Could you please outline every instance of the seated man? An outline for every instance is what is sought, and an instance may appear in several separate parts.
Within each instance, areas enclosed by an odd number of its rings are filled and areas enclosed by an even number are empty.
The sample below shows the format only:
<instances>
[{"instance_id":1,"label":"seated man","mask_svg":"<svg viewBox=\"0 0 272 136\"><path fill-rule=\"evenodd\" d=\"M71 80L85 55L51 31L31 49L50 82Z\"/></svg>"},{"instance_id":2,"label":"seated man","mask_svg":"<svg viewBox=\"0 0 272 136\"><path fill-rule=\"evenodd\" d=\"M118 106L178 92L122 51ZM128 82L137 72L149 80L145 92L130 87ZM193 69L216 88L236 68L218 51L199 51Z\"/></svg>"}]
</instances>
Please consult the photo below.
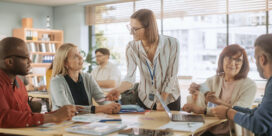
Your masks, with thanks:
<instances>
[{"instance_id":1,"label":"seated man","mask_svg":"<svg viewBox=\"0 0 272 136\"><path fill-rule=\"evenodd\" d=\"M260 105L257 107L253 109L244 108L239 106L235 106L231 108L221 105L211 109L214 115L220 118L226 118L233 121L243 127L255 133L255 135L260 136L272 136L272 80L272 34L266 34L257 38L255 42L255 57L256 61L257 69L261 77L266 79L268 80L265 89L265 91L263 99Z\"/></svg>"},{"instance_id":2,"label":"seated man","mask_svg":"<svg viewBox=\"0 0 272 136\"><path fill-rule=\"evenodd\" d=\"M121 74L119 70L116 65L115 65L110 62L109 61L110 51L106 48L100 48L95 51L96 59L98 65L91 73L94 79L95 79L102 90L103 92L107 92L111 90L113 88L117 87L120 83L121 78Z\"/></svg>"},{"instance_id":3,"label":"seated man","mask_svg":"<svg viewBox=\"0 0 272 136\"><path fill-rule=\"evenodd\" d=\"M16 75L27 75L31 67L30 66L31 61L29 57L29 53L26 45L24 41L20 39L12 37L8 37L0 41L0 102L0 128L26 127L38 125L51 122L56 123L71 119L75 114L77 108L81 108L70 105L65 106L58 110L52 113L44 114L36 113L32 113L32 112L28 104L28 97L27 92L23 83Z\"/></svg>"}]
</instances>

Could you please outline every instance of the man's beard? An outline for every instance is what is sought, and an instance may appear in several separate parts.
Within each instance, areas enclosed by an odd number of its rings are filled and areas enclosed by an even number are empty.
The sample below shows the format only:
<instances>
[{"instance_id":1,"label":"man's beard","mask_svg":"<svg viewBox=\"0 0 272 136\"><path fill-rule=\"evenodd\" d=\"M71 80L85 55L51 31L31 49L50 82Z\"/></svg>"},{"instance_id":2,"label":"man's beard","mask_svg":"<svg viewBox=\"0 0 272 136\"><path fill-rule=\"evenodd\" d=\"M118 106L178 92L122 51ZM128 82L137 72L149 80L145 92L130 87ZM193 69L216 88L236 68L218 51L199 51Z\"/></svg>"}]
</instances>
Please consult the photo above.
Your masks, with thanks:
<instances>
[{"instance_id":1,"label":"man's beard","mask_svg":"<svg viewBox=\"0 0 272 136\"><path fill-rule=\"evenodd\" d=\"M27 70L28 69L22 66L18 63L15 63L15 64L12 69L12 73L16 75L28 75L29 71Z\"/></svg>"},{"instance_id":2,"label":"man's beard","mask_svg":"<svg viewBox=\"0 0 272 136\"><path fill-rule=\"evenodd\" d=\"M260 65L258 61L256 63L257 69L259 73L260 77L264 78L265 79L263 70Z\"/></svg>"}]
</instances>

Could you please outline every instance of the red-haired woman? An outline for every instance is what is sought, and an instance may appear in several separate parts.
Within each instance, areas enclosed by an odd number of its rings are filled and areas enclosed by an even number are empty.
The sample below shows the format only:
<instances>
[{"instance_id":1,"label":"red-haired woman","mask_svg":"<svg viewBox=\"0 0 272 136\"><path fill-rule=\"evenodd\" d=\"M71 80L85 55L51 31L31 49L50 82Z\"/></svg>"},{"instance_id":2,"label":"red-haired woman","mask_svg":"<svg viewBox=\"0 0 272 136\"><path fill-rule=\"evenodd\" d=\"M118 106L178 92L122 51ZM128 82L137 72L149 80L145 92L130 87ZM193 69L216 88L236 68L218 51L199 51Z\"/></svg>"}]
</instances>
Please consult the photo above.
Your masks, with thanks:
<instances>
[{"instance_id":1,"label":"red-haired woman","mask_svg":"<svg viewBox=\"0 0 272 136\"><path fill-rule=\"evenodd\" d=\"M212 103L218 105L224 105L229 107L236 106L246 107L250 107L252 103L256 93L256 84L252 80L247 77L249 70L249 64L246 52L243 48L236 44L225 47L220 55L218 62L217 74L215 76L208 78L204 84L206 85L209 90L210 91L204 94L200 92L200 84L192 83L189 90L192 95L187 98L187 104L184 105L183 110L196 113L212 115L212 113L208 104L208 103ZM216 126L210 129L202 135L229 135L229 130L234 129L233 122L226 122ZM234 127L237 134L238 132L238 127Z\"/></svg>"}]
</instances>

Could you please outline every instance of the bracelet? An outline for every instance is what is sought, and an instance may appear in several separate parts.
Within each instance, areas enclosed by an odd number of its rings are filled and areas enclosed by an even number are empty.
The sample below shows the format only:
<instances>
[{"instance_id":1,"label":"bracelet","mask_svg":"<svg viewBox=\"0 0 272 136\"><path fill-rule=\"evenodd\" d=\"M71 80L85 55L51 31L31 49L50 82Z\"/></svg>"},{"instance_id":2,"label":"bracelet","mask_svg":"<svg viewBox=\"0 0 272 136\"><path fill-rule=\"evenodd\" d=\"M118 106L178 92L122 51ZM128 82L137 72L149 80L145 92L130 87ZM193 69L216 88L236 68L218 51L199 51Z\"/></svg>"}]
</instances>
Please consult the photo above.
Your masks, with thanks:
<instances>
[{"instance_id":1,"label":"bracelet","mask_svg":"<svg viewBox=\"0 0 272 136\"><path fill-rule=\"evenodd\" d=\"M95 106L91 106L91 111L89 112L94 113L95 113L95 109L96 107Z\"/></svg>"},{"instance_id":2,"label":"bracelet","mask_svg":"<svg viewBox=\"0 0 272 136\"><path fill-rule=\"evenodd\" d=\"M229 108L226 110L225 117L226 115L226 119L230 119L228 117L228 113L231 108Z\"/></svg>"}]
</instances>

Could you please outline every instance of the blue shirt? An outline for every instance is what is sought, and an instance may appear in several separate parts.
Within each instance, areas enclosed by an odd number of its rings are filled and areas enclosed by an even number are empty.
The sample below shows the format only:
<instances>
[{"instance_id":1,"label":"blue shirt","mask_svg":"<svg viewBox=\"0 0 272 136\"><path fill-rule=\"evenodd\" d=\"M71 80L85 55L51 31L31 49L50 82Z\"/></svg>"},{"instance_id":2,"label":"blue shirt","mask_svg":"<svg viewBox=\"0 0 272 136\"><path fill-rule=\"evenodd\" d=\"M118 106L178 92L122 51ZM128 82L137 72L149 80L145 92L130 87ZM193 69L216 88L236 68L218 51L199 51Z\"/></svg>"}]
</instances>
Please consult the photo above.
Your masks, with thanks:
<instances>
[{"instance_id":1,"label":"blue shirt","mask_svg":"<svg viewBox=\"0 0 272 136\"><path fill-rule=\"evenodd\" d=\"M265 93L262 101L260 105L259 103L259 106L253 109L244 108L236 106L233 109L237 111L238 111L234 117L234 122L247 129L256 134L254 135L261 136L272 136L272 77L270 77L265 88Z\"/></svg>"}]
</instances>

